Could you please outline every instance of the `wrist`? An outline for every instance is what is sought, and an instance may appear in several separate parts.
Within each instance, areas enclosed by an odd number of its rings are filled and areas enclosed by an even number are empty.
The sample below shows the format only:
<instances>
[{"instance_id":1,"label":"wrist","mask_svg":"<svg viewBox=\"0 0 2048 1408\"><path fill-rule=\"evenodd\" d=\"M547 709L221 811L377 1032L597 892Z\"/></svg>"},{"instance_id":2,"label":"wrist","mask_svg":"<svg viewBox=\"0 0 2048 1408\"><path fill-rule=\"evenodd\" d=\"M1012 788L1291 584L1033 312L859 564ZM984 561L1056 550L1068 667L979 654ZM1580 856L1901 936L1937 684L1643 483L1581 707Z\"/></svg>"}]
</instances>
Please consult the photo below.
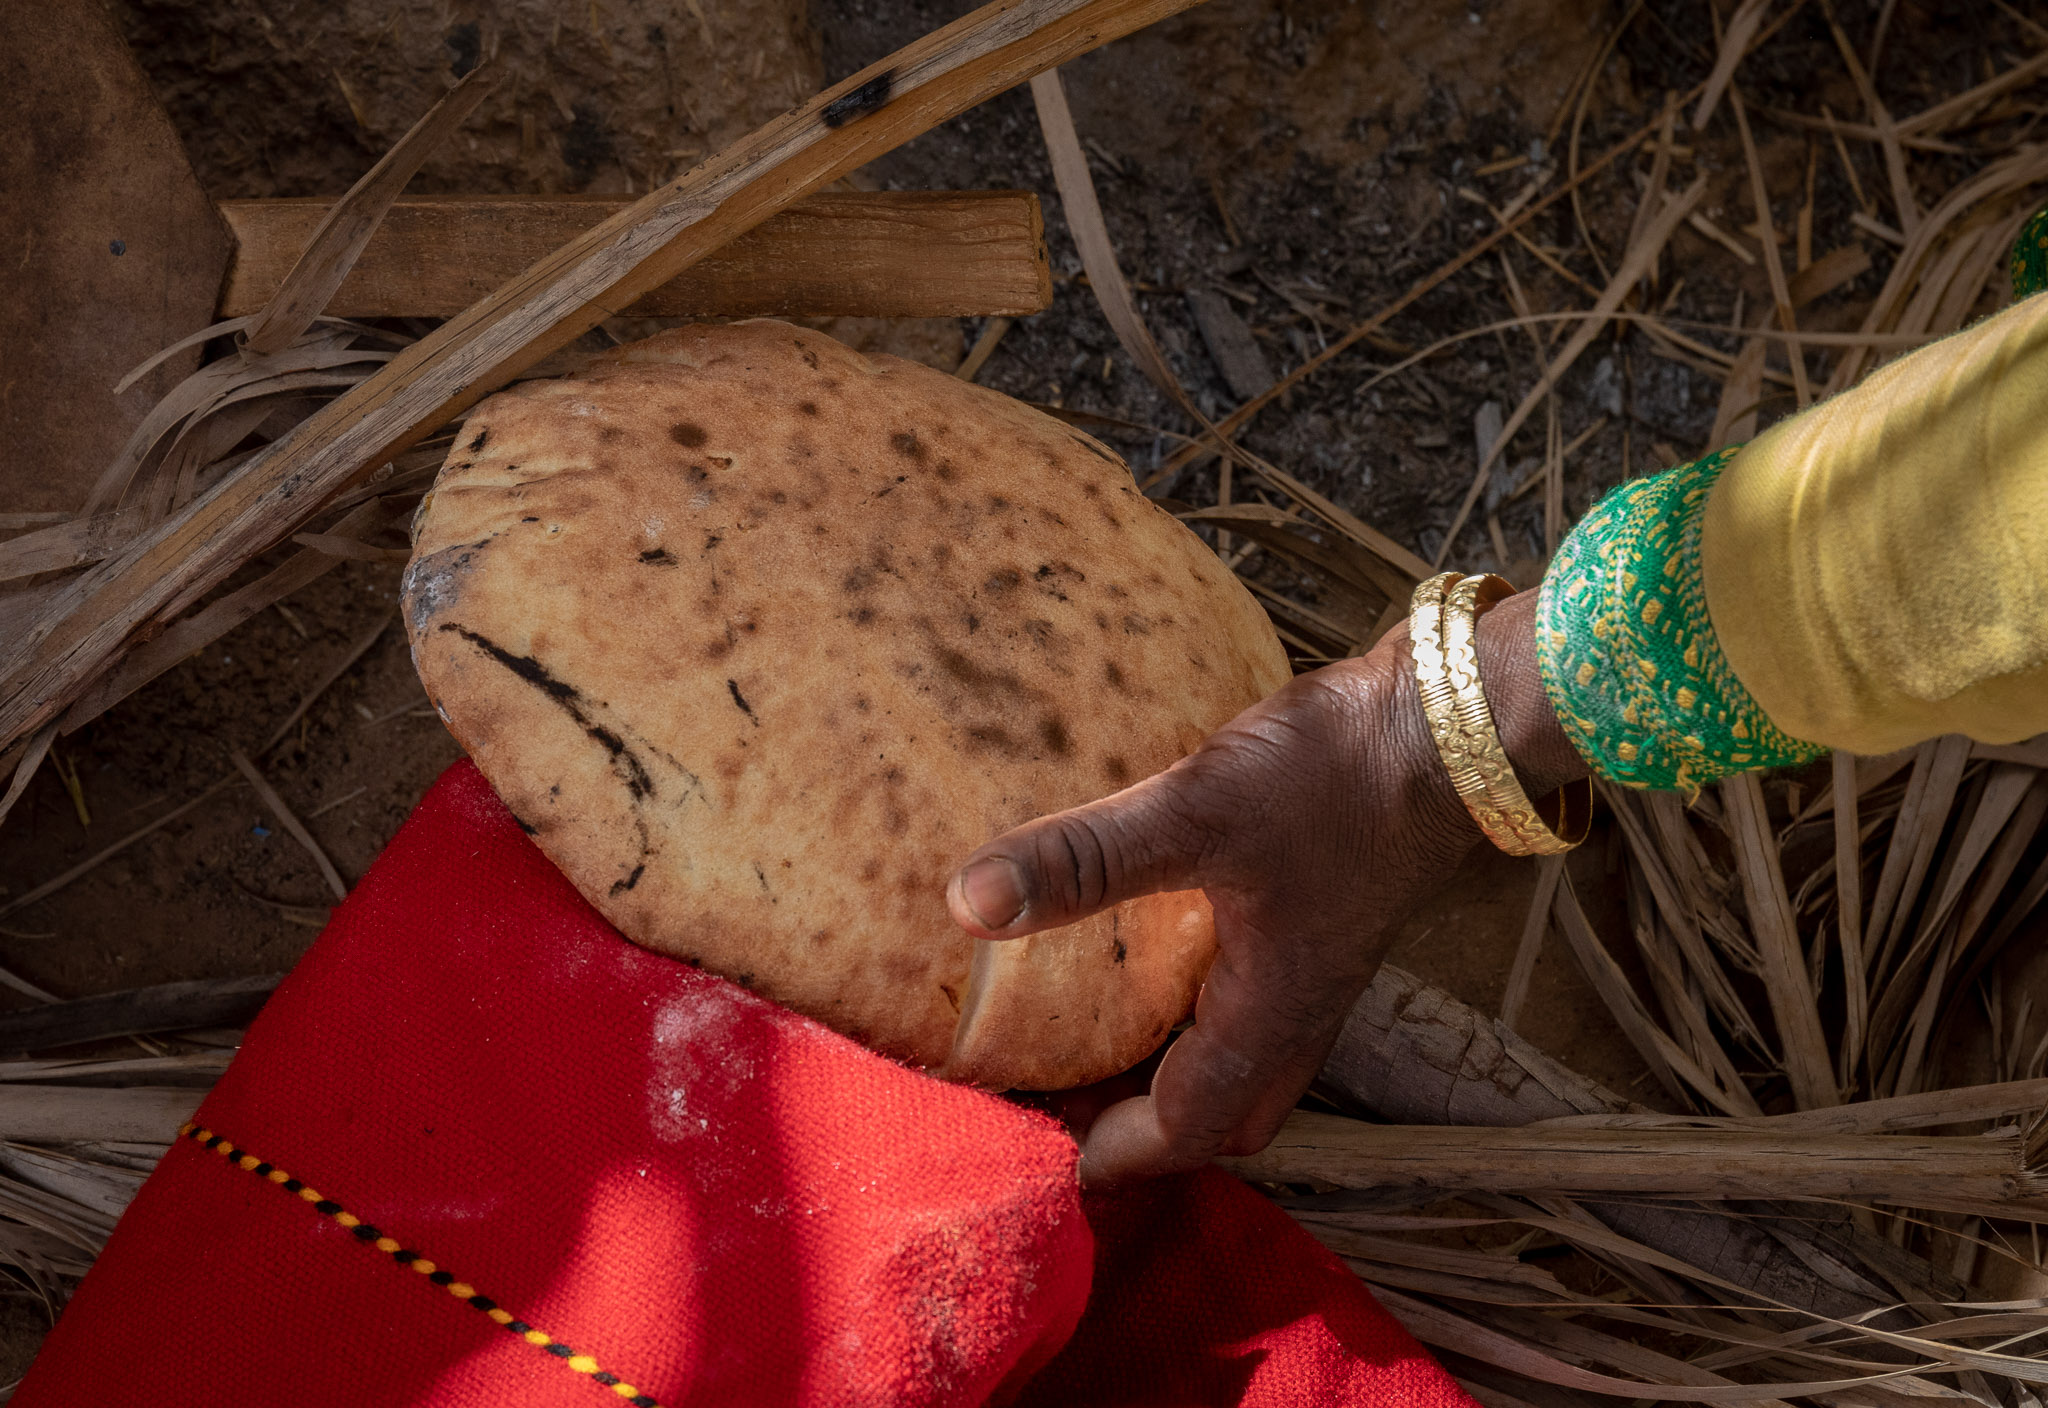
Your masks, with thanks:
<instances>
[{"instance_id":1,"label":"wrist","mask_svg":"<svg viewBox=\"0 0 2048 1408\"><path fill-rule=\"evenodd\" d=\"M1534 800L1586 776L1589 770L1557 719L1542 685L1534 638L1537 591L1517 593L1478 618L1475 643L1481 685L1501 743L1526 793ZM1467 843L1480 838L1480 830L1454 788L1422 708L1406 620L1396 623L1369 655L1351 663L1371 679L1380 702L1378 716L1384 737L1371 740L1372 754L1383 768L1387 759L1399 759L1405 804L1418 827L1440 836L1455 835Z\"/></svg>"},{"instance_id":2,"label":"wrist","mask_svg":"<svg viewBox=\"0 0 2048 1408\"><path fill-rule=\"evenodd\" d=\"M1514 595L1478 619L1476 637L1480 679L1500 741L1525 791L1533 800L1586 776L1590 770L1561 725L1544 688L1537 657L1535 633L1538 592L1534 588Z\"/></svg>"}]
</instances>

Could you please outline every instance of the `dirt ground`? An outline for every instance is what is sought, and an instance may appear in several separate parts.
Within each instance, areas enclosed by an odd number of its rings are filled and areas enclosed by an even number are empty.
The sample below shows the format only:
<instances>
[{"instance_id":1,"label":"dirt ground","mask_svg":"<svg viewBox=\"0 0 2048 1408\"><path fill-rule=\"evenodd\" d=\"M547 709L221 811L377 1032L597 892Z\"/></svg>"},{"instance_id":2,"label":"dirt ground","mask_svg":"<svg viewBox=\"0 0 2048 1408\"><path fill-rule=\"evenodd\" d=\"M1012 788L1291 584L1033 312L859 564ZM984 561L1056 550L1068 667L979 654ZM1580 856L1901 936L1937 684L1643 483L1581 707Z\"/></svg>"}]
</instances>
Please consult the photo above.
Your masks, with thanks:
<instances>
[{"instance_id":1,"label":"dirt ground","mask_svg":"<svg viewBox=\"0 0 2048 1408\"><path fill-rule=\"evenodd\" d=\"M1572 159L1567 89L1605 43L1624 7L1604 0L1494 0L1368 5L1345 0L1217 0L1072 64L1066 78L1122 263L1170 360L1207 412L1237 404L1194 327L1184 293L1217 288L1233 301L1278 374L1493 227L1479 199L1503 206L1543 167ZM643 0L390 7L291 0L115 0L114 6L215 197L339 192L366 169L438 81L496 36L547 100L535 111L486 109L479 133L421 178L440 190L645 190L739 130L970 8L937 0L821 0L770 44L723 48L691 5ZM426 706L393 615L399 568L350 561L168 674L59 747L0 836L0 902L25 892L232 776L231 747L258 757L348 880L358 878L457 748ZM177 979L284 971L313 939L333 899L314 866L237 779L74 884L0 921L0 963L65 997ZM1529 338L1488 334L1360 396L1358 383L1402 348L1508 316L1499 262L1481 261L1300 389L1254 423L1246 443L1422 554L1434 553L1475 466L1473 419L1488 401L1510 408L1536 375ZM908 145L862 173L863 182L894 188L1022 187L1043 195L1059 288L1053 308L1012 328L980 379L1001 390L1150 427L1183 428L1175 410L1130 366L1082 284L1027 95L1012 92ZM1700 451L1715 415L1716 383L1623 332L1586 355L1561 387L1566 438L1608 418L1572 463L1565 508L1575 516L1612 484ZM1494 1010L1532 881L1530 866L1487 853L1407 926L1393 959ZM1715 42L1705 4L1652 0L1599 68L1576 141L1598 153L1706 75ZM2031 52L2003 5L1900 0L1879 82L1896 110L1956 72L1979 78L1992 53ZM1566 954L1553 945L1538 965L1528 1032L1567 1064L1640 1099L1642 1071ZM1769 296L1763 272L1684 228L1666 257L1683 276L1676 313L1720 324ZM1756 103L1811 106L1806 74L1840 71L1818 7L1808 7L1744 69ZM1539 495L1494 503L1502 539L1474 525L1452 554L1467 570L1526 568L1544 552ZM1626 162L1586 190L1586 224L1610 262L1628 234L1637 190ZM1706 214L1731 229L1752 219L1741 153L1701 145L1690 160L1710 178ZM1816 253L1858 239L1839 164L1816 164ZM1604 932L1619 934L1613 850L1595 841L1574 860L1574 876ZM381 621L382 635L267 755L275 724ZM1805 170L1813 145L1803 132L1759 122L1762 161L1773 174ZM1537 310L1585 301L1559 274L1525 257L1516 270ZM1875 288L1870 274L1806 320L1817 331L1848 325ZM1108 432L1143 476L1170 446L1151 431ZM1539 220L1533 238L1559 251L1575 245L1569 202ZM1848 0L1835 9L1852 42L1867 46L1878 5ZM980 330L971 323L918 333L940 362ZM1194 503L1214 496L1205 471L1162 487ZM1599 287L1606 272L1571 252L1568 277ZM1837 113L1859 109L1851 90L1821 94ZM1534 448L1508 455L1510 484Z\"/></svg>"},{"instance_id":2,"label":"dirt ground","mask_svg":"<svg viewBox=\"0 0 2048 1408\"><path fill-rule=\"evenodd\" d=\"M1613 29L1615 7L1587 0L1375 7L1339 1L1218 0L1069 65L1067 84L1123 264L1171 361L1206 411L1236 403L1195 328L1183 292L1214 287L1232 295L1277 374L1490 227L1473 194L1502 205L1543 165L1570 158L1567 90ZM487 103L474 136L420 178L435 189L634 190L675 174L711 142L966 11L965 3L815 4L809 23L772 16L764 38L711 45L715 59L759 81L709 79L654 0L609 0L592 8L275 5L252 27L242 0L121 0L114 8L216 198L334 192L352 182L425 101L430 78L462 68L487 41L549 102L539 125ZM256 754L306 689L392 611L397 569L351 561L188 662L60 746L0 842L0 899L26 891L230 775L229 747ZM237 780L72 886L0 921L0 961L59 994L285 969L312 939L331 899L316 870ZM1533 373L1529 343L1489 335L1358 396L1355 386L1389 352L1366 346L1294 392L1248 431L1247 444L1419 551L1432 553L1471 472L1474 416L1487 401L1511 406ZM1152 427L1181 425L1163 397L1130 367L1082 285L1027 96L1014 91L900 149L860 174L861 183L900 188L1022 187L1042 193L1059 286L1053 308L1012 328L981 377L1003 391ZM349 880L360 875L456 747L425 707L398 630L388 629L263 762ZM1715 386L1625 335L1588 354L1564 385L1566 437L1609 417L1572 466L1566 508L1575 515L1608 485L1700 447L1713 417ZM1476 857L1468 880L1413 924L1396 956L1483 1005L1498 1001L1502 947L1520 927L1527 867ZM1702 6L1659 3L1623 34L1587 101L1579 145L1595 153L1704 74L1713 41ZM1622 1085L1640 1074L1565 956L1546 953L1531 1024L1556 1053ZM1719 321L1766 296L1762 274L1694 231L1680 230L1669 258L1685 274L1679 312ZM1995 6L1905 6L1893 18L1892 50L1968 69L2004 20ZM1498 265L1456 276L1387 330L1406 347L1506 314ZM1540 509L1533 494L1498 507L1505 542L1469 527L1455 556L1468 567L1526 568L1542 551ZM1745 70L1761 100L1790 96L1829 39L1820 24L1795 21ZM1595 242L1615 250L1635 203L1622 177L1590 187L1584 208ZM1710 215L1740 225L1745 212L1740 159L1701 151ZM1820 165L1818 251L1853 238L1840 169ZM1519 276L1538 310L1566 301L1560 276L1525 258ZM1143 474L1169 447L1159 435L1106 431ZM1767 167L1806 162L1806 137L1762 127ZM918 329L927 356L942 364L977 327ZM1559 206L1538 238L1569 248L1571 209ZM1199 503L1214 489L1193 473L1165 491ZM1840 18L1858 43L1873 15L1845 5ZM1810 323L1847 322L1861 288Z\"/></svg>"}]
</instances>

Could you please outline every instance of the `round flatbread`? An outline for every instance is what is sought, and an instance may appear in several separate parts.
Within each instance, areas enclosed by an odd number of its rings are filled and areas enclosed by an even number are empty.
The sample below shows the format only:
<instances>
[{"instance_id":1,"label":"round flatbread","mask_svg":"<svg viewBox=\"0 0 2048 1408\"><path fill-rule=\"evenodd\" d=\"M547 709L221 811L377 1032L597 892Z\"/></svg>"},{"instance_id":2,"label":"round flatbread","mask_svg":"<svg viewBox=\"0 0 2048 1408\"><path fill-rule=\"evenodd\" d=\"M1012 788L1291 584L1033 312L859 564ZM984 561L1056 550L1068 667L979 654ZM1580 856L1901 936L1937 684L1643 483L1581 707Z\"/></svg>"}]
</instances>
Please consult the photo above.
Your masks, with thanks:
<instances>
[{"instance_id":1,"label":"round flatbread","mask_svg":"<svg viewBox=\"0 0 2048 1408\"><path fill-rule=\"evenodd\" d=\"M1062 1088L1115 1074L1153 1050L1188 1011L1214 949L1212 918L1199 891L1148 897L1059 931L1001 944L974 941L949 921L943 886L964 856L1006 827L1113 792L1167 766L1288 678L1288 663L1264 614L1211 550L1137 491L1125 463L1094 439L1008 397L891 356L864 357L820 334L773 321L681 328L616 351L579 376L519 385L472 412L419 519L403 595L415 662L442 717L539 846L629 939L714 970L895 1057L987 1087Z\"/></svg>"}]
</instances>

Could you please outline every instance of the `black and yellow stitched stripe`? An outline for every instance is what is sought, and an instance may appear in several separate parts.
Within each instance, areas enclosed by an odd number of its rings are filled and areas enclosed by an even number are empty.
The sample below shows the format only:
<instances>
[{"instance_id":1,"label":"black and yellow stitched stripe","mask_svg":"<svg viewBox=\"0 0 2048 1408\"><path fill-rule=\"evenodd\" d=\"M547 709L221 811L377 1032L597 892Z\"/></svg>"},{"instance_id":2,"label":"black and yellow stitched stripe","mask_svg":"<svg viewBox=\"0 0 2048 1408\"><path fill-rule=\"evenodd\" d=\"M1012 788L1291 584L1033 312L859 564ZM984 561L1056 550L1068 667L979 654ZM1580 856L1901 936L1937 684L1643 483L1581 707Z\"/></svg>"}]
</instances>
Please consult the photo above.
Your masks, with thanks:
<instances>
[{"instance_id":1,"label":"black and yellow stitched stripe","mask_svg":"<svg viewBox=\"0 0 2048 1408\"><path fill-rule=\"evenodd\" d=\"M657 1399L600 1367L592 1357L581 1354L512 1314L430 1260L346 1211L341 1205L282 1170L242 1150L209 1129L188 1122L178 1133L213 1151L240 1168L279 1187L311 1205L313 1210L349 1231L354 1238L426 1278L510 1332L609 1390L635 1408L660 1408Z\"/></svg>"}]
</instances>

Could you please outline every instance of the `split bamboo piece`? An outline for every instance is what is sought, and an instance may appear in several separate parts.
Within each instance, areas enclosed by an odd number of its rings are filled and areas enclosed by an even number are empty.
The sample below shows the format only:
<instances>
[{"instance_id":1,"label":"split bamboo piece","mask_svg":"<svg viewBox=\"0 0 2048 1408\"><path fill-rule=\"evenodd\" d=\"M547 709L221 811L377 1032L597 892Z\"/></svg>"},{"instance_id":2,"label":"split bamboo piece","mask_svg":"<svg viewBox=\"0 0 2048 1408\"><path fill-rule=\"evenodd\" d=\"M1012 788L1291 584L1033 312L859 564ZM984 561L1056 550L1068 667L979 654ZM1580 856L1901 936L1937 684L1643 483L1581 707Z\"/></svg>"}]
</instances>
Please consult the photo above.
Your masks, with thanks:
<instances>
[{"instance_id":1,"label":"split bamboo piece","mask_svg":"<svg viewBox=\"0 0 2048 1408\"><path fill-rule=\"evenodd\" d=\"M56 718L117 657L134 632L186 609L253 555L292 532L334 493L463 412L528 367L737 237L852 169L1031 76L1196 3L1192 0L997 0L836 85L606 220L413 345L132 546L55 594L8 653L0 685L0 750Z\"/></svg>"},{"instance_id":2,"label":"split bamboo piece","mask_svg":"<svg viewBox=\"0 0 2048 1408\"><path fill-rule=\"evenodd\" d=\"M0 1085L0 1139L11 1142L136 1141L168 1144L175 1136L178 1128L198 1106L205 1092L197 1089L140 1087L108 1089Z\"/></svg>"},{"instance_id":3,"label":"split bamboo piece","mask_svg":"<svg viewBox=\"0 0 2048 1408\"><path fill-rule=\"evenodd\" d=\"M274 355L290 346L313 324L377 230L390 207L436 146L456 131L495 83L494 64L486 63L472 69L401 137L340 201L328 204L275 284L276 296L257 305L241 342L245 353L258 356Z\"/></svg>"},{"instance_id":4,"label":"split bamboo piece","mask_svg":"<svg viewBox=\"0 0 2048 1408\"><path fill-rule=\"evenodd\" d=\"M623 310L629 314L670 316L841 315L900 317L1027 315L1048 308L1053 293L1038 198L1021 190L961 192L825 192L810 196L741 236ZM332 317L455 316L536 262L627 208L628 202L604 197L552 196L514 197L438 195L399 199L320 312ZM222 202L218 209L238 244L218 309L222 319L255 314L267 305L334 202L313 198Z\"/></svg>"},{"instance_id":5,"label":"split bamboo piece","mask_svg":"<svg viewBox=\"0 0 2048 1408\"><path fill-rule=\"evenodd\" d=\"M1611 1128L1708 1128L1809 1133L1875 1134L2028 1116L2048 1107L2048 1078L2033 1078L1914 1094L1776 1115L1739 1118L1717 1118L1628 1113L1562 1116L1545 1122L1552 1127Z\"/></svg>"},{"instance_id":6,"label":"split bamboo piece","mask_svg":"<svg viewBox=\"0 0 2048 1408\"><path fill-rule=\"evenodd\" d=\"M1760 1129L1620 1129L1542 1126L1524 1128L1377 1125L1341 1116L1296 1111L1265 1152L1219 1161L1247 1179L1292 1182L1315 1180L1353 1188L1410 1186L1463 1191L1621 1193L1706 1199L1805 1198L1873 1200L1932 1208L2011 1204L2013 1215L2048 1220L2048 1177L2024 1166L2024 1140L2015 1125L1981 1136L1954 1137L1766 1132Z\"/></svg>"},{"instance_id":7,"label":"split bamboo piece","mask_svg":"<svg viewBox=\"0 0 2048 1408\"><path fill-rule=\"evenodd\" d=\"M1383 965L1349 1016L1320 1074L1321 1084L1347 1103L1395 1124L1522 1126L1541 1121L1661 1120L1552 1059L1499 1022L1393 965ZM1869 1260L1893 1254L1890 1246L1841 1226L1828 1226L1811 1203L1801 1209L1796 1232L1790 1222L1671 1201L1633 1200L1588 1206L1604 1226L1771 1300L1833 1315L1862 1315L1892 1298L1870 1283ZM1793 1117L1813 1133L1851 1127L1802 1122L1844 1117L1834 1110ZM1979 1117L1988 1101L1980 1096L1958 1118ZM2014 1093L2002 1091L1995 1101L2011 1101Z\"/></svg>"}]
</instances>

